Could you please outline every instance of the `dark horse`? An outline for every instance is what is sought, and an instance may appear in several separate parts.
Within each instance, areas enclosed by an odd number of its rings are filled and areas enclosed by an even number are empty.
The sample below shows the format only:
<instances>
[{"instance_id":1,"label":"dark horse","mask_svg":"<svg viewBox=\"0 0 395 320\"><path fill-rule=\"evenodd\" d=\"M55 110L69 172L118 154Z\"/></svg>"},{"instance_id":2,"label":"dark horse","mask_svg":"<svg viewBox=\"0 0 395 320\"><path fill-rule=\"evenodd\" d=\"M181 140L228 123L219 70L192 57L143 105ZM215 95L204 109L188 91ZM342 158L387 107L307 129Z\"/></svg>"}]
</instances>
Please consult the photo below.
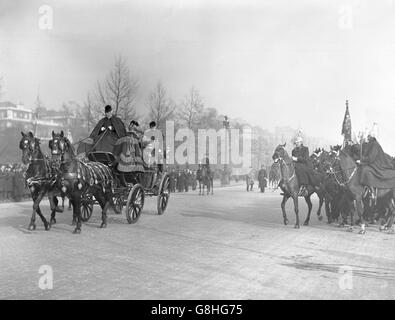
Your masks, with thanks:
<instances>
[{"instance_id":1,"label":"dark horse","mask_svg":"<svg viewBox=\"0 0 395 320\"><path fill-rule=\"evenodd\" d=\"M341 149L336 151L336 155L335 160L331 166L331 172L339 184L345 186L351 193L355 201L356 209L361 225L360 235L366 233L365 225L365 221L363 213L363 199L365 191L365 187L360 182L360 178L361 170L353 158L344 150ZM385 205L390 212L390 217L388 225L390 229L388 233L393 233L394 231L392 227L394 219L395 205L394 201L395 199L395 188L387 188L385 189L377 189L377 200L384 199L386 204ZM351 211L351 231L353 224L353 211Z\"/></svg>"},{"instance_id":2,"label":"dark horse","mask_svg":"<svg viewBox=\"0 0 395 320\"><path fill-rule=\"evenodd\" d=\"M56 179L52 171L50 161L43 153L40 148L40 140L34 137L32 131L27 134L21 131L22 137L18 147L22 150L22 162L26 165L28 165L25 177L26 184L29 188L33 202L33 210L30 223L28 229L31 230L35 230L36 226L35 222L36 218L36 213L38 214L44 224L45 229L49 230L52 224L57 223L55 218L56 212L63 212L58 206L58 201L54 194L54 183ZM39 205L41 201L46 194L48 194L51 207L51 217L49 224L42 213Z\"/></svg>"},{"instance_id":3,"label":"dark horse","mask_svg":"<svg viewBox=\"0 0 395 320\"><path fill-rule=\"evenodd\" d=\"M278 184L281 178L280 175L279 163L273 163L270 169L269 174L269 183L271 186L273 190L274 190L278 188Z\"/></svg>"},{"instance_id":4,"label":"dark horse","mask_svg":"<svg viewBox=\"0 0 395 320\"><path fill-rule=\"evenodd\" d=\"M52 155L56 155L60 156L60 178L57 182L62 190L69 198L73 207L73 215L77 220L75 229L73 233L81 233L81 200L84 194L88 193L93 195L100 205L102 209L102 219L101 228L107 227L107 210L112 202L113 192L113 177L109 167L99 162L85 162L76 158L73 147L69 140L65 137L63 131L59 134L52 133L52 138L49 142L49 147L51 150Z\"/></svg>"},{"instance_id":5,"label":"dark horse","mask_svg":"<svg viewBox=\"0 0 395 320\"><path fill-rule=\"evenodd\" d=\"M289 223L286 215L285 206L288 199L289 199L291 196L294 202L294 207L296 218L295 229L300 227L299 219L298 196L300 186L297 179L295 172L295 167L292 160L287 153L285 149L285 145L280 145L275 149L272 159L277 163L279 163L281 179L279 185L283 193L283 199L281 205L283 216L285 226ZM306 202L308 206L308 214L306 219L304 222L304 226L309 224L312 207L312 203L310 198L313 193L317 193L319 200L319 207L317 213L318 218L321 222L322 218L321 213L321 208L323 204L323 195L319 192L315 191L314 189L308 188L309 191L307 196L304 197Z\"/></svg>"},{"instance_id":6,"label":"dark horse","mask_svg":"<svg viewBox=\"0 0 395 320\"><path fill-rule=\"evenodd\" d=\"M196 174L197 179L199 183L199 195L204 195L204 191L206 185L207 188L207 194L209 194L211 189L211 194L213 194L213 177L211 172L208 167L200 164ZM203 189L202 191L202 187L203 185Z\"/></svg>"}]
</instances>

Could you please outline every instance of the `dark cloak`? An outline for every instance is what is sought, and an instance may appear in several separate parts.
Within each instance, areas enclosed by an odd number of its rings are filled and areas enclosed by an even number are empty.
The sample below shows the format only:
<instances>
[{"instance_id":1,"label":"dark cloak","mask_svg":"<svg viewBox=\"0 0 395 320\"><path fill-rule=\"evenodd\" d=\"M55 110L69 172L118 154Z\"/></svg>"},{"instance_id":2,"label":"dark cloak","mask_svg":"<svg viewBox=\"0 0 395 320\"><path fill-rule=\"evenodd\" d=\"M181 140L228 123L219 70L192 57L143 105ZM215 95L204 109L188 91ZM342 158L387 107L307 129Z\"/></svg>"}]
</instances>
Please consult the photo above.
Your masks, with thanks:
<instances>
[{"instance_id":1,"label":"dark cloak","mask_svg":"<svg viewBox=\"0 0 395 320\"><path fill-rule=\"evenodd\" d=\"M392 158L384 152L382 148L376 139L372 139L369 143L363 145L363 155L361 161L362 168L360 180L363 185L379 188L395 188L395 171L393 165Z\"/></svg>"}]
</instances>

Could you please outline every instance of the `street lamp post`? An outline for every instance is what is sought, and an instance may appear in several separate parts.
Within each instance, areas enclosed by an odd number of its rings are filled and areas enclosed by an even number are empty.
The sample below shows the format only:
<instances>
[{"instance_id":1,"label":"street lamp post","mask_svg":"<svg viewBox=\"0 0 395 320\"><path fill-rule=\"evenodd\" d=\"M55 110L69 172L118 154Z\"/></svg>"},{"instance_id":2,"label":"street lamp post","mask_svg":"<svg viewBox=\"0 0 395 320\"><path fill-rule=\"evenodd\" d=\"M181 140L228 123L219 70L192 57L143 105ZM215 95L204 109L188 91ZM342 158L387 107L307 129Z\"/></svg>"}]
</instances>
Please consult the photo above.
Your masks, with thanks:
<instances>
[{"instance_id":1,"label":"street lamp post","mask_svg":"<svg viewBox=\"0 0 395 320\"><path fill-rule=\"evenodd\" d=\"M227 185L229 184L228 165L228 157L229 159L228 152L229 154L228 145L228 140L229 132L228 134L229 128L229 121L227 116L225 116L224 119L223 123L223 127L225 130L225 158L224 169L221 181L222 186L223 185Z\"/></svg>"}]
</instances>

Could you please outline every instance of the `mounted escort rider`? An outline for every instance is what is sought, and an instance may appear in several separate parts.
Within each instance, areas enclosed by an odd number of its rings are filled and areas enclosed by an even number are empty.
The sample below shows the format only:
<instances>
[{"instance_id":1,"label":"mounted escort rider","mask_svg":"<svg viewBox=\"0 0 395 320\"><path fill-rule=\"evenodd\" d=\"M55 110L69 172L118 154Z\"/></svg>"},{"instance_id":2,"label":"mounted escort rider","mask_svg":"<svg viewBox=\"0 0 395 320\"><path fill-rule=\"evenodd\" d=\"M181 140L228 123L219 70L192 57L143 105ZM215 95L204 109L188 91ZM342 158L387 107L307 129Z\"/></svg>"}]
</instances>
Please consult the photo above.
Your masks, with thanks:
<instances>
[{"instance_id":1,"label":"mounted escort rider","mask_svg":"<svg viewBox=\"0 0 395 320\"><path fill-rule=\"evenodd\" d=\"M366 190L365 194L371 190L372 197L376 199L377 189L395 188L395 168L391 156L385 153L376 138L377 134L372 130L367 136L367 140L362 145L362 155L361 160L357 160L356 162L361 165L360 183L366 187Z\"/></svg>"},{"instance_id":2,"label":"mounted escort rider","mask_svg":"<svg viewBox=\"0 0 395 320\"><path fill-rule=\"evenodd\" d=\"M315 176L313 169L313 165L310 158L309 153L308 147L303 145L303 139L299 134L295 140L295 147L292 151L292 159L294 163L295 167L295 173L297 177L300 186L299 195L302 196L307 196L309 192L308 186L312 186L313 188L318 189L319 183L318 179Z\"/></svg>"}]
</instances>

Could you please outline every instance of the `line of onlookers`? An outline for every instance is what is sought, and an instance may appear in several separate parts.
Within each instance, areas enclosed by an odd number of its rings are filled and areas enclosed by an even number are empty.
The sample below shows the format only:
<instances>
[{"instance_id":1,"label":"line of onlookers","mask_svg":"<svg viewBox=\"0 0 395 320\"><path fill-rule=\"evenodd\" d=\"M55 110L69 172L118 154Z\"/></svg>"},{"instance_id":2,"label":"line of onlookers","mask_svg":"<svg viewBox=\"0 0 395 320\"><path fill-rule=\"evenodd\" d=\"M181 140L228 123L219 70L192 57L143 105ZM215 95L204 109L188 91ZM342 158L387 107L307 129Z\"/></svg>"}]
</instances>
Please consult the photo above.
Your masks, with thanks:
<instances>
[{"instance_id":1,"label":"line of onlookers","mask_svg":"<svg viewBox=\"0 0 395 320\"><path fill-rule=\"evenodd\" d=\"M26 168L23 164L15 163L8 163L6 164L0 164L0 202L17 201L21 201L26 198L30 198L30 191L25 187L24 174Z\"/></svg>"}]
</instances>

